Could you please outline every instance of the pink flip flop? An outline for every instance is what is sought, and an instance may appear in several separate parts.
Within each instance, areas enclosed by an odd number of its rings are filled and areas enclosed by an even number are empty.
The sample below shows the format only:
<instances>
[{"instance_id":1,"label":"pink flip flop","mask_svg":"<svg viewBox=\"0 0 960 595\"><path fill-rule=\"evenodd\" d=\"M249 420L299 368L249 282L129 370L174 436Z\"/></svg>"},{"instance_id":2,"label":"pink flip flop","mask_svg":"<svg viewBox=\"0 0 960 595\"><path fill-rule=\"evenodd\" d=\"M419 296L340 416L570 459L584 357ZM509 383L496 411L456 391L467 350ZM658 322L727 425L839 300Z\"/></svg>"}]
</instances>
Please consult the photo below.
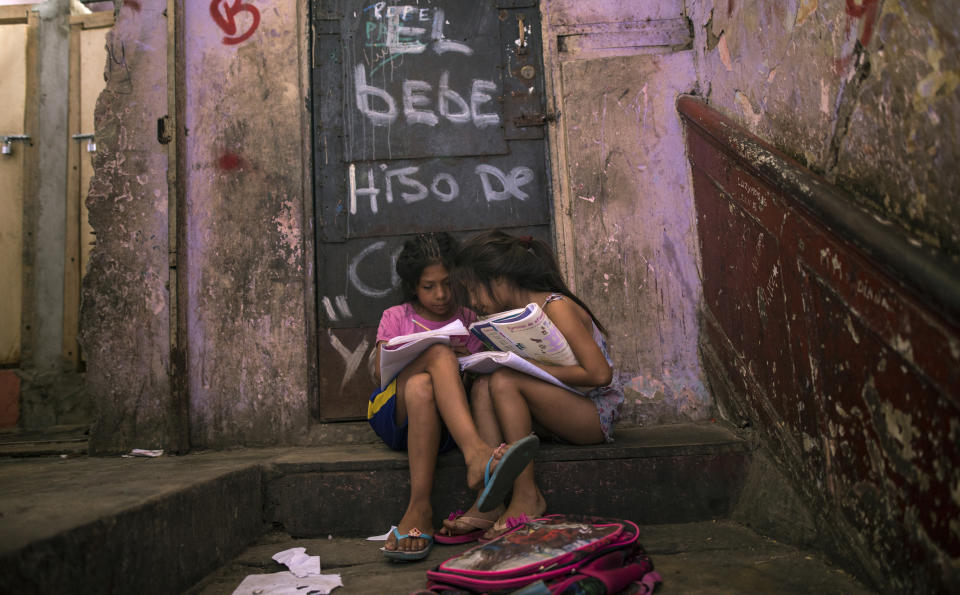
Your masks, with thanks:
<instances>
[{"instance_id":1,"label":"pink flip flop","mask_svg":"<svg viewBox=\"0 0 960 595\"><path fill-rule=\"evenodd\" d=\"M511 517L507 518L503 527L499 528L494 525L492 526L497 532L497 534L489 538L479 537L478 540L480 544L485 544L518 527L530 522L531 520L526 514L522 513L517 517Z\"/></svg>"},{"instance_id":2,"label":"pink flip flop","mask_svg":"<svg viewBox=\"0 0 960 595\"><path fill-rule=\"evenodd\" d=\"M495 521L473 517L463 516L463 511L460 510L450 513L448 520L457 522L469 527L476 529L469 532L452 535L443 535L438 532L433 536L437 544L453 545L468 543L478 540L485 532L493 526Z\"/></svg>"}]
</instances>

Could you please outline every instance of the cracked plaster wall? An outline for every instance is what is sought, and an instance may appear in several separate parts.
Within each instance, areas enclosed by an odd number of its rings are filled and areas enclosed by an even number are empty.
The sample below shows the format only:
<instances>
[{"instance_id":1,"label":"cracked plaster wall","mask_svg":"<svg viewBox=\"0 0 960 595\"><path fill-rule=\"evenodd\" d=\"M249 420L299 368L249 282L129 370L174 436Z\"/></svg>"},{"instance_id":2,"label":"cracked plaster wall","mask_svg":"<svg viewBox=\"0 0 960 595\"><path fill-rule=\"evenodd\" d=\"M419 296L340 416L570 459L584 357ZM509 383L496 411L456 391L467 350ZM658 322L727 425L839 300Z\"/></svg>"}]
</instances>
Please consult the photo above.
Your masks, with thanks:
<instances>
[{"instance_id":1,"label":"cracked plaster wall","mask_svg":"<svg viewBox=\"0 0 960 595\"><path fill-rule=\"evenodd\" d=\"M685 171L682 133L674 104L677 95L691 90L695 84L691 51L569 62L563 64L563 119L568 141L572 221L576 238L576 284L577 290L606 326L617 369L624 379L626 401L621 412L621 420L645 424L695 420L709 416L709 402L697 354L699 282L694 207Z\"/></svg>"},{"instance_id":2,"label":"cracked plaster wall","mask_svg":"<svg viewBox=\"0 0 960 595\"><path fill-rule=\"evenodd\" d=\"M960 219L956 199L960 103L956 84L960 81L960 4L946 0L921 3L872 0L771 2L720 0L687 3L695 32L699 91L716 108L851 194L850 209L860 208L936 257L948 271L960 261ZM954 456L958 423L954 388L938 389L918 380L916 387L896 377L909 366L891 366L881 384L854 385L849 373L869 351L863 331L855 333L848 317L843 327L829 317L823 299L810 306L824 337L812 344L829 355L822 361L809 361L816 391L795 403L804 416L823 409L824 426L805 431L788 415L774 416L758 428L784 471L802 487L823 532L840 544L836 558L853 560L868 581L891 590L936 591L957 586L957 522L940 511L957 505L957 492L943 461ZM720 407L748 419L765 419L769 411L758 405L742 405L745 390L735 388L725 397L715 388ZM924 328L908 307L898 303L893 319L905 333ZM868 411L833 404L834 396L848 392L867 403ZM911 363L916 345L897 336L890 353L902 352ZM956 342L931 340L923 347L957 356ZM865 371L882 376L886 362L864 364ZM751 288L749 278L730 281L732 286ZM864 315L866 305L850 303L851 311ZM790 444L802 444L802 453L790 452ZM854 345L843 346L848 331Z\"/></svg>"},{"instance_id":3,"label":"cracked plaster wall","mask_svg":"<svg viewBox=\"0 0 960 595\"><path fill-rule=\"evenodd\" d=\"M682 150L672 101L677 93L696 88L714 105L829 178L857 191L860 202L903 226L955 259L960 252L956 208L949 199L956 175L955 156L957 116L956 65L956 10L945 0L915 10L909 3L798 0L782 3L697 1L645 4L654 20L689 15L694 31L693 50L661 57L620 57L608 62L610 90L586 97L587 87L568 89L569 115L589 130L604 99L615 118L602 155L584 151L582 164L570 163L573 214L585 238L605 238L600 249L581 242L584 267L608 276L580 290L617 335L614 348L625 374L631 399L669 401L666 416L631 406L626 416L645 422L706 416L708 404L695 351L695 305L699 297L698 261L687 182L668 177L676 164L652 163ZM191 443L202 446L296 441L308 422L309 329L304 297L310 275L303 250L307 215L304 211L304 111L302 3L289 0L260 6L255 28L249 14L216 20L205 3L187 3L187 252L186 268ZM134 435L140 447L161 445L169 433L169 298L166 282L166 148L156 142L155 119L166 112L165 18L160 9L130 2L120 8L111 46L107 88L98 105L98 154L90 201L91 220L99 238L84 291L84 342L99 410L97 433L117 444ZM598 82L588 67L570 63L562 77ZM596 192L578 192L620 187L599 216ZM655 101L641 92L650 77L663 84ZM556 25L569 25L588 18L559 10ZM644 154L638 132L646 124L651 127L649 150ZM631 282L651 291L638 308ZM622 2L610 4L629 18L642 18ZM626 192L645 179L651 182L645 193ZM639 207L628 199L634 194L655 202ZM547 2L544 7L579 6L589 3ZM645 124L638 109L653 106ZM599 167L613 187L593 176Z\"/></svg>"},{"instance_id":4,"label":"cracked plaster wall","mask_svg":"<svg viewBox=\"0 0 960 595\"><path fill-rule=\"evenodd\" d=\"M710 103L816 172L853 194L858 205L903 229L928 248L955 263L960 262L960 207L954 199L960 180L960 145L956 141L960 133L960 5L952 0L935 0L923 3L889 0L792 0L785 2L765 2L758 0L691 0L687 6L695 31L700 90Z\"/></svg>"},{"instance_id":5,"label":"cracked plaster wall","mask_svg":"<svg viewBox=\"0 0 960 595\"><path fill-rule=\"evenodd\" d=\"M564 147L554 146L557 161L567 170L558 177L567 187L554 182L554 194L566 194L567 207L554 215L562 226L568 211L572 240L565 248L571 264L574 289L591 307L607 328L612 357L624 386L625 400L619 420L643 425L705 419L713 412L697 350L699 327L700 276L694 205L688 178L681 124L674 104L678 95L694 91L697 83L689 30L682 1L637 2L592 0L555 0L541 3L550 44L557 48L551 56L560 129Z\"/></svg>"},{"instance_id":6,"label":"cracked plaster wall","mask_svg":"<svg viewBox=\"0 0 960 595\"><path fill-rule=\"evenodd\" d=\"M292 0L260 5L256 21L242 13L235 14L235 31L213 19L207 3L186 3L186 154L188 347L191 445L213 447L296 442L305 432L310 419L307 402L309 357L307 350L305 303L306 274L303 247L303 173L310 165L302 153L304 94L300 82L302 47L298 18L303 6Z\"/></svg>"},{"instance_id":7,"label":"cracked plaster wall","mask_svg":"<svg viewBox=\"0 0 960 595\"><path fill-rule=\"evenodd\" d=\"M87 360L86 383L95 411L90 443L91 452L99 454L139 448L167 448L173 429L169 377L169 294L167 286L167 149L157 142L156 120L166 112L166 31L162 8L144 4L141 10L122 9L107 39L106 87L96 103L95 121L98 149L93 158L94 174L87 201L90 221L97 237L82 288L81 341Z\"/></svg>"}]
</instances>

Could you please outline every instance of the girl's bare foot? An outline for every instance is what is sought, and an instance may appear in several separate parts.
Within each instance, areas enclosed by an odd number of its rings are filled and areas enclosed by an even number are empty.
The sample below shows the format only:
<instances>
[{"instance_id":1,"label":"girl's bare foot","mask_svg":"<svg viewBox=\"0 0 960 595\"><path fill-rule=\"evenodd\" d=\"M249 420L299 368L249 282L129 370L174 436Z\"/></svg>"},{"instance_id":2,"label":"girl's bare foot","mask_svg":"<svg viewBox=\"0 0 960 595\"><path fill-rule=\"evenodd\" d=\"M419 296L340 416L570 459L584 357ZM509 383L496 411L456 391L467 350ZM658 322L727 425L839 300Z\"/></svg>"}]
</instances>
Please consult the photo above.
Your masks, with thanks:
<instances>
[{"instance_id":1,"label":"girl's bare foot","mask_svg":"<svg viewBox=\"0 0 960 595\"><path fill-rule=\"evenodd\" d=\"M516 468L517 473L525 466L526 462L531 459L539 444L535 436L531 435L510 444L502 444L494 449L483 443L468 453L464 452L465 461L467 466L467 482L470 489L479 490L483 488L484 477L488 462L490 462L489 472L492 474L506 454L510 451L509 456L517 458L510 461L522 460L524 465ZM517 450L512 448L519 443Z\"/></svg>"},{"instance_id":2,"label":"girl's bare foot","mask_svg":"<svg viewBox=\"0 0 960 595\"><path fill-rule=\"evenodd\" d=\"M401 536L409 534L409 538L398 540L395 533L391 532L383 548L390 551L414 552L422 550L428 546L429 542L426 538L417 536L421 534L433 535L432 510L429 506L423 507L409 507L397 526L397 531Z\"/></svg>"},{"instance_id":3,"label":"girl's bare foot","mask_svg":"<svg viewBox=\"0 0 960 595\"><path fill-rule=\"evenodd\" d=\"M515 493L508 507L489 530L484 533L483 540L489 540L495 538L512 528L509 523L510 519L519 519L524 516L531 520L542 516L546 512L547 504L538 488L533 495L528 497Z\"/></svg>"},{"instance_id":4,"label":"girl's bare foot","mask_svg":"<svg viewBox=\"0 0 960 595\"><path fill-rule=\"evenodd\" d=\"M480 530L487 530L491 528L496 520L503 514L504 510L502 505L490 512L480 513L475 503L469 510L461 514L451 514L450 518L443 520L443 527L438 530L438 535L453 536L463 535Z\"/></svg>"},{"instance_id":5,"label":"girl's bare foot","mask_svg":"<svg viewBox=\"0 0 960 595\"><path fill-rule=\"evenodd\" d=\"M465 452L465 460L467 467L467 486L472 490L480 490L483 486L483 481L486 465L491 457L495 460L491 465L491 472L495 468L497 463L502 456L506 449L503 444L495 449L488 447L475 449L468 456Z\"/></svg>"}]
</instances>

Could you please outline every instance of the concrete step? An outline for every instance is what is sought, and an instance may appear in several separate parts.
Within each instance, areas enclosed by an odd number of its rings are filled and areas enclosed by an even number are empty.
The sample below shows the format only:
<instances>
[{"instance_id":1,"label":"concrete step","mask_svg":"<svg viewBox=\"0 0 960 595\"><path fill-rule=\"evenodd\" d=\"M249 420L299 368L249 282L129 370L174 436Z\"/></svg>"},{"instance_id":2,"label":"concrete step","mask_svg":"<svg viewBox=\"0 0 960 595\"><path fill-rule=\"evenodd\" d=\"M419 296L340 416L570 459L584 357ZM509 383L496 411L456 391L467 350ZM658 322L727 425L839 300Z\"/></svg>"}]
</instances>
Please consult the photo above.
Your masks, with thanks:
<instances>
[{"instance_id":1,"label":"concrete step","mask_svg":"<svg viewBox=\"0 0 960 595\"><path fill-rule=\"evenodd\" d=\"M618 429L615 443L595 446L574 446L543 442L536 458L535 468L539 484L548 502L548 512L571 512L629 518L639 523L678 523L727 517L735 504L750 464L746 443L718 424L684 424L654 427ZM354 446L327 450L322 458L315 453L300 453L275 460L266 481L267 517L296 537L379 534L401 517L405 509L409 487L406 455L378 447L362 457ZM475 496L466 487L465 465L459 451L441 455L435 479L434 504L437 524L451 510L468 508Z\"/></svg>"},{"instance_id":2,"label":"concrete step","mask_svg":"<svg viewBox=\"0 0 960 595\"><path fill-rule=\"evenodd\" d=\"M68 425L48 427L41 430L25 430L18 428L6 428L0 429L0 457L32 457L56 455L73 456L83 455L87 453L89 434L89 425Z\"/></svg>"},{"instance_id":3,"label":"concrete step","mask_svg":"<svg viewBox=\"0 0 960 595\"><path fill-rule=\"evenodd\" d=\"M744 526L726 520L641 526L641 541L663 580L656 594L723 595L753 593L790 594L826 593L854 595L872 593L844 571L835 567L819 553L790 546L762 537ZM426 570L474 545L446 546L436 545L427 560L410 563L393 563L380 556L379 544L359 538L295 539L284 533L269 533L231 561L185 592L189 595L231 595L247 575L281 572L288 569L272 560L275 553L294 547L304 547L308 555L319 556L323 574L340 574L343 585L334 592L338 595L361 594L409 594L425 587Z\"/></svg>"},{"instance_id":4,"label":"concrete step","mask_svg":"<svg viewBox=\"0 0 960 595\"><path fill-rule=\"evenodd\" d=\"M175 593L183 591L243 551L272 528L297 537L345 537L381 534L400 518L408 495L406 456L340 428L350 445L267 449L245 449L153 458L87 457L0 458L0 593ZM692 522L727 517L737 501L749 464L747 444L720 425L698 424L622 429L615 444L591 447L546 444L538 454L536 468L551 512L574 512L625 517L643 524ZM462 457L450 452L439 462L434 502L438 518L470 503Z\"/></svg>"}]
</instances>

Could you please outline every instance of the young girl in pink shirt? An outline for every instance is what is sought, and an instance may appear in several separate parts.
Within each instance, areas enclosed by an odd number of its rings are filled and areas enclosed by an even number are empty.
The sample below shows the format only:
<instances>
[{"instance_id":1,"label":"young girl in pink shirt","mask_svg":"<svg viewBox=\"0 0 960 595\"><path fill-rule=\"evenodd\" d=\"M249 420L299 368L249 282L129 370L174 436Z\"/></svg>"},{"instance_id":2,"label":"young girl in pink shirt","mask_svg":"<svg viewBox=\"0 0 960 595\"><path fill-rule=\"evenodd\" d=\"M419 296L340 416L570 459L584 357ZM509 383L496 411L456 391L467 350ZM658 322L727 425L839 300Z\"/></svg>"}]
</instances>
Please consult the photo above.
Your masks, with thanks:
<instances>
[{"instance_id":1,"label":"young girl in pink shirt","mask_svg":"<svg viewBox=\"0 0 960 595\"><path fill-rule=\"evenodd\" d=\"M382 391L378 389L371 395L368 406L368 420L375 431L390 448L408 452L411 489L407 509L383 548L385 557L396 560L419 560L427 556L433 546L433 511L430 497L438 454L459 445L466 463L468 486L472 489L483 488L485 493L501 500L518 474L532 458L539 443L534 436L523 437L508 448L504 445L495 448L482 439L472 418L457 359L458 354L466 354L480 349L482 343L471 337L453 337L450 345L434 344L404 368ZM379 372L379 345L393 337L441 327L459 318L467 326L477 318L472 311L456 305L450 286L449 273L457 244L449 234L441 232L418 235L405 243L396 265L405 302L384 311L379 325L376 368Z\"/></svg>"}]
</instances>

